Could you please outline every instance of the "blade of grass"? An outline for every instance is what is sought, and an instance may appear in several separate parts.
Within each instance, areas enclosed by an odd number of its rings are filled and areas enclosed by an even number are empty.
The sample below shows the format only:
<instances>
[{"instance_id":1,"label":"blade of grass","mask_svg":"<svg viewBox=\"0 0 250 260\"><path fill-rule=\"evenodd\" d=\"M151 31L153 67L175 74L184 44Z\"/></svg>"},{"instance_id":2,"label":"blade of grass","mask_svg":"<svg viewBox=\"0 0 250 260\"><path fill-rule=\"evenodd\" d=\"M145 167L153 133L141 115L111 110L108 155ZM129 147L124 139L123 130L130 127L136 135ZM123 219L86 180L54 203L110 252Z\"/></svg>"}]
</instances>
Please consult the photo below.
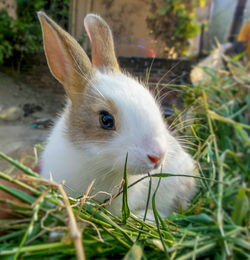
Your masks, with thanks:
<instances>
[{"instance_id":1,"label":"blade of grass","mask_svg":"<svg viewBox=\"0 0 250 260\"><path fill-rule=\"evenodd\" d=\"M27 252L33 252L37 251L50 250L56 248L65 248L65 246L68 246L66 242L56 242L52 243L45 243L36 245L26 246L25 246L20 249L20 253ZM12 255L16 253L19 249L20 248L15 247L14 248L6 250L0 250L0 255Z\"/></svg>"},{"instance_id":2,"label":"blade of grass","mask_svg":"<svg viewBox=\"0 0 250 260\"><path fill-rule=\"evenodd\" d=\"M8 181L13 183L25 189L26 189L31 192L37 195L41 195L39 194L41 193L32 187L20 181L15 179L16 178L13 178L10 176L2 172L0 172L0 178L1 178Z\"/></svg>"},{"instance_id":3,"label":"blade of grass","mask_svg":"<svg viewBox=\"0 0 250 260\"><path fill-rule=\"evenodd\" d=\"M149 181L148 195L147 198L146 206L144 215L143 220L145 223L146 218L149 205L151 193L152 185L152 177L148 174L150 178ZM140 239L141 233L143 229L143 224L141 227L141 231L140 231L136 240L138 241Z\"/></svg>"},{"instance_id":4,"label":"blade of grass","mask_svg":"<svg viewBox=\"0 0 250 260\"><path fill-rule=\"evenodd\" d=\"M204 105L207 113L207 117L209 126L210 132L213 137L213 141L215 152L217 163L219 168L218 172L219 174L218 178L220 182L218 186L218 200L217 219L221 234L223 238L225 237L225 233L223 227L223 222L222 207L223 187L223 178L224 174L223 165L221 159L221 157L219 155L219 151L215 133L214 132L212 122L212 120L209 113L209 107L207 99L207 96L205 91L202 91L203 95ZM227 243L225 239L223 239L223 241L226 251L227 255L230 256L231 254Z\"/></svg>"},{"instance_id":5,"label":"blade of grass","mask_svg":"<svg viewBox=\"0 0 250 260\"><path fill-rule=\"evenodd\" d=\"M167 259L169 259L169 255L165 244L161 233L159 219L159 214L156 208L156 203L155 201L157 192L160 185L161 179L160 177L156 188L153 194L152 199L152 207L154 215L157 228L160 239L165 253Z\"/></svg>"},{"instance_id":6,"label":"blade of grass","mask_svg":"<svg viewBox=\"0 0 250 260\"><path fill-rule=\"evenodd\" d=\"M42 201L41 201L36 205L34 206L33 211L33 215L29 226L28 226L27 230L24 235L19 246L17 251L15 255L14 256L14 260L18 259L20 252L24 244L27 239L27 238L32 231L34 227L34 225L38 218L38 213L42 203Z\"/></svg>"},{"instance_id":7,"label":"blade of grass","mask_svg":"<svg viewBox=\"0 0 250 260\"><path fill-rule=\"evenodd\" d=\"M1 158L7 161L11 164L13 165L17 168L21 170L27 174L38 178L41 178L41 176L37 173L33 171L29 168L25 166L19 162L15 160L1 152L0 153L0 158Z\"/></svg>"},{"instance_id":8,"label":"blade of grass","mask_svg":"<svg viewBox=\"0 0 250 260\"><path fill-rule=\"evenodd\" d=\"M122 223L125 224L130 215L130 211L128 206L127 197L128 184L127 171L127 165L128 157L128 153L127 153L125 162L123 178L124 179L123 190L123 197L122 202L123 200L122 207Z\"/></svg>"},{"instance_id":9,"label":"blade of grass","mask_svg":"<svg viewBox=\"0 0 250 260\"><path fill-rule=\"evenodd\" d=\"M111 236L120 243L127 248L128 248L132 247L118 236L114 234L114 232L109 231L107 228L103 227L101 228L104 230Z\"/></svg>"},{"instance_id":10,"label":"blade of grass","mask_svg":"<svg viewBox=\"0 0 250 260\"><path fill-rule=\"evenodd\" d=\"M216 243L214 242L210 243L207 244L207 245L197 248L195 252L196 254L196 256L198 256L203 253L207 252L213 249L214 247L215 249ZM181 256L176 258L176 260L187 260L192 258L194 253L193 251L190 252L185 254Z\"/></svg>"},{"instance_id":11,"label":"blade of grass","mask_svg":"<svg viewBox=\"0 0 250 260\"><path fill-rule=\"evenodd\" d=\"M11 195L25 202L27 202L31 204L35 201L35 197L32 196L26 193L25 192L12 187L8 187L0 183L0 190L2 190Z\"/></svg>"}]
</instances>

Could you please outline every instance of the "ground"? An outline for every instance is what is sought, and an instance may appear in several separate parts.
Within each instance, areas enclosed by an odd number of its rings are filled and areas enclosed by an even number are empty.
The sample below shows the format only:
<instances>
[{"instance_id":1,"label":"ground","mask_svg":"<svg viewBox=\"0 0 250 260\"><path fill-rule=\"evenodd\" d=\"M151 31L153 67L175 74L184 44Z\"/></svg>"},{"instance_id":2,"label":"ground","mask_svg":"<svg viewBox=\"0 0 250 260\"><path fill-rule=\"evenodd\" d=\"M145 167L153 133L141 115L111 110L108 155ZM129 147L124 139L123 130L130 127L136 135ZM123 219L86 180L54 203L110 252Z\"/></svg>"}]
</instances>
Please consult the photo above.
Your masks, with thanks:
<instances>
[{"instance_id":1,"label":"ground","mask_svg":"<svg viewBox=\"0 0 250 260\"><path fill-rule=\"evenodd\" d=\"M49 127L42 125L38 126L38 124L44 121L47 122L51 121L53 122L58 112L62 109L65 98L63 94L56 93L51 89L41 89L24 83L17 77L12 77L0 72L0 115L4 110L12 107L19 108L20 116L17 120L6 120L0 119L0 151L5 153L18 160L24 160L27 154L31 155L35 144L39 144L45 141L49 131ZM6 169L9 166L4 161L0 159L0 170Z\"/></svg>"}]
</instances>

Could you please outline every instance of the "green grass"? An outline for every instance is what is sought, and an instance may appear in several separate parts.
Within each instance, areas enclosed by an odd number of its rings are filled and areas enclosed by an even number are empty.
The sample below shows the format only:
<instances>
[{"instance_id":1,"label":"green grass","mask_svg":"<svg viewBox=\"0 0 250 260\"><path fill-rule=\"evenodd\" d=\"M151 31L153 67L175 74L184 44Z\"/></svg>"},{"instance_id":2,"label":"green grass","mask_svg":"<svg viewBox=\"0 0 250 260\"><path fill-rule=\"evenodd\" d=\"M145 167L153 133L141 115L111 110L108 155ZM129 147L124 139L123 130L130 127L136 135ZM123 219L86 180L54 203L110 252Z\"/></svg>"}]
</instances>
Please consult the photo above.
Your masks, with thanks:
<instances>
[{"instance_id":1,"label":"green grass","mask_svg":"<svg viewBox=\"0 0 250 260\"><path fill-rule=\"evenodd\" d=\"M152 195L152 203L156 224L151 224L139 219L130 212L127 205L127 193L126 170L124 170L124 185L126 192L123 193L123 218L118 218L86 196L81 201L67 197L62 186L50 181L46 182L35 173L20 163L0 153L0 157L20 169L27 174L26 180L19 179L13 179L6 173L0 172L0 178L9 180L18 186L30 191L32 195L18 188L10 188L0 184L0 189L5 191L20 199L20 202L2 200L1 203L10 205L15 211L16 218L0 220L0 259L76 259L85 259L149 259L250 259L249 218L249 142L249 116L250 98L249 93L250 79L245 67L236 60L230 60L228 64L229 71L213 71L206 69L211 78L209 82L195 86L171 86L183 91L185 109L193 111L193 120L187 119L188 128L182 118L177 115L181 113L176 110L175 121L172 126L180 136L185 136L185 145L189 145L196 161L200 174L197 183L200 188L197 195L188 209L179 213L172 213L168 218L162 219L157 212L156 190L151 190L151 178L169 178L169 174L159 174L155 176L148 176L149 184L149 191Z\"/></svg>"}]
</instances>

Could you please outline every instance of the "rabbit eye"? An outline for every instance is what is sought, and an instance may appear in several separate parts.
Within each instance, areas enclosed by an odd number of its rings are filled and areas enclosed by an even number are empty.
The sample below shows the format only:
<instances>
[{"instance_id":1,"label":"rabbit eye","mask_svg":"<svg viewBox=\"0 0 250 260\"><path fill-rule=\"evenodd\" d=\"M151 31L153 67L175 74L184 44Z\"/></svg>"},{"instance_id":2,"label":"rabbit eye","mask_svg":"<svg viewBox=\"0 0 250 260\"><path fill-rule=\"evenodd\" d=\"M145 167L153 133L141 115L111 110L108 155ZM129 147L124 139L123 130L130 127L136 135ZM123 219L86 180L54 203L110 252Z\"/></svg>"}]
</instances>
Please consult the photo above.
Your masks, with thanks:
<instances>
[{"instance_id":1,"label":"rabbit eye","mask_svg":"<svg viewBox=\"0 0 250 260\"><path fill-rule=\"evenodd\" d=\"M99 112L99 121L102 128L108 130L115 130L115 125L113 116L108 112L103 110Z\"/></svg>"}]
</instances>

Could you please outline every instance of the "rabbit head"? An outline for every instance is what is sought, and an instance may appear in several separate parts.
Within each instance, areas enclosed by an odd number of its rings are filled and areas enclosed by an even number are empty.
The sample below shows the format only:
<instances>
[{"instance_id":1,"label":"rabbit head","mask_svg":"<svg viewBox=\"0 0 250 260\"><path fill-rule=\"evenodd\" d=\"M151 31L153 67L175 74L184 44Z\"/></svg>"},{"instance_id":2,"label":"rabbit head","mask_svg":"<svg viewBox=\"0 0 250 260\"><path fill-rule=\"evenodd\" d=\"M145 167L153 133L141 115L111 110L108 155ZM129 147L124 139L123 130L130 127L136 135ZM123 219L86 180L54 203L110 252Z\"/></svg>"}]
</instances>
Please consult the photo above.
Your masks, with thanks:
<instances>
[{"instance_id":1,"label":"rabbit head","mask_svg":"<svg viewBox=\"0 0 250 260\"><path fill-rule=\"evenodd\" d=\"M157 103L147 88L131 77L121 72L115 55L114 46L111 30L104 20L99 16L92 14L87 15L84 21L85 27L92 44L92 64L84 51L76 41L53 21L43 13L39 11L39 17L42 27L45 51L49 67L53 75L64 87L69 100L65 115L66 119L65 137L81 152L91 160L101 160L103 167L119 171L123 169L126 155L128 152L128 170L130 174L146 173L160 166L171 148L168 144L168 139L172 139L168 132L161 112Z\"/></svg>"}]
</instances>

